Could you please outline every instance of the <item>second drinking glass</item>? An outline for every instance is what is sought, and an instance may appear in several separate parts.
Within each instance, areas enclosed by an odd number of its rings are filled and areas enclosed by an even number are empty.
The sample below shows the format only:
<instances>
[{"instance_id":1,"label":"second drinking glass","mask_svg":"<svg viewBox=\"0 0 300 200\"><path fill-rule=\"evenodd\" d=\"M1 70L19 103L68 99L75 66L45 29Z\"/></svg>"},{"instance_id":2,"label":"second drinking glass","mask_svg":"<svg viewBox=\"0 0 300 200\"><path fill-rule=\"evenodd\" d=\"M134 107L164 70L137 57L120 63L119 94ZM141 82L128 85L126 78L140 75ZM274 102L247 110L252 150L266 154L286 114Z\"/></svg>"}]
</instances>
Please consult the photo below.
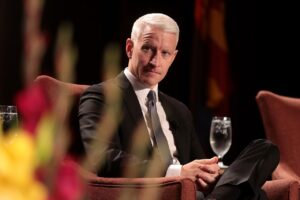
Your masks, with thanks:
<instances>
[{"instance_id":1,"label":"second drinking glass","mask_svg":"<svg viewBox=\"0 0 300 200\"><path fill-rule=\"evenodd\" d=\"M210 131L210 144L212 149L219 159L219 163L220 168L226 168L229 166L224 165L223 160L224 155L229 151L232 141L232 132L231 119L228 117L220 117L216 116L212 118L212 119Z\"/></svg>"}]
</instances>

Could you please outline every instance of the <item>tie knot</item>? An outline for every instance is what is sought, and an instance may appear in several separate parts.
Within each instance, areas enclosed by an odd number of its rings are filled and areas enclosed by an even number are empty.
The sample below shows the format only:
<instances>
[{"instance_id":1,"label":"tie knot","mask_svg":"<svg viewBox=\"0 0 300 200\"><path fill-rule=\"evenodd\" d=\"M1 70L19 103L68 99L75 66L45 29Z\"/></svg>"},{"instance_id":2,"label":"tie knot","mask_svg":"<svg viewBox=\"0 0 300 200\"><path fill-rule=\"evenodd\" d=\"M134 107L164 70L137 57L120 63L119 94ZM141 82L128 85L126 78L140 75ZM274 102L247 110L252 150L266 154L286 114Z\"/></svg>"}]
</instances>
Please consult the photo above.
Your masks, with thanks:
<instances>
[{"instance_id":1,"label":"tie knot","mask_svg":"<svg viewBox=\"0 0 300 200\"><path fill-rule=\"evenodd\" d=\"M155 91L151 90L150 90L147 96L148 100L149 101L155 103L156 103L156 96Z\"/></svg>"}]
</instances>

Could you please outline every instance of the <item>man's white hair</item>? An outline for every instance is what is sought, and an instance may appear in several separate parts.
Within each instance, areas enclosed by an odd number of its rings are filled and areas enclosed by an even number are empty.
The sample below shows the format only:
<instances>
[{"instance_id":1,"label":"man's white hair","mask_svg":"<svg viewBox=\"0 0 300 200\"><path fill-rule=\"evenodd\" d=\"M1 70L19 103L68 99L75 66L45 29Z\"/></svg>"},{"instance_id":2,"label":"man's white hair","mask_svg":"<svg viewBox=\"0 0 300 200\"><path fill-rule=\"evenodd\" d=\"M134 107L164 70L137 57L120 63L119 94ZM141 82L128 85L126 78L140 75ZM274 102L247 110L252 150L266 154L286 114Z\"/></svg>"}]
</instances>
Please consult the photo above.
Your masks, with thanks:
<instances>
[{"instance_id":1,"label":"man's white hair","mask_svg":"<svg viewBox=\"0 0 300 200\"><path fill-rule=\"evenodd\" d=\"M136 41L142 32L144 28L148 25L162 29L162 30L167 32L174 33L176 36L176 42L178 42L179 38L179 28L175 20L168 16L164 14L160 13L149 13L151 14L147 14L140 17L134 22L132 29L131 35L131 39L134 41Z\"/></svg>"}]
</instances>

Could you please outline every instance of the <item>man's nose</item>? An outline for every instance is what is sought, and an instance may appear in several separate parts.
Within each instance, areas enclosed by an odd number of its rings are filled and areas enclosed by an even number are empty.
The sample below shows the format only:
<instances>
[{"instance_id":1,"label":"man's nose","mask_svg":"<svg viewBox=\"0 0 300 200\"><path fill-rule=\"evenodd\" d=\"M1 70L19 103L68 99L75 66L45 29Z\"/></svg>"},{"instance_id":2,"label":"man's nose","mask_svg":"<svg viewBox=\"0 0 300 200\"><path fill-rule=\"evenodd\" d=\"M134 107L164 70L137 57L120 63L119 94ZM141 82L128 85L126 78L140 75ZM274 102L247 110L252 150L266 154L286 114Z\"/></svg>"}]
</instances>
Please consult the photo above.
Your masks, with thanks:
<instances>
[{"instance_id":1,"label":"man's nose","mask_svg":"<svg viewBox=\"0 0 300 200\"><path fill-rule=\"evenodd\" d=\"M159 66L161 59L158 53L154 54L151 58L150 63L155 66Z\"/></svg>"}]
</instances>

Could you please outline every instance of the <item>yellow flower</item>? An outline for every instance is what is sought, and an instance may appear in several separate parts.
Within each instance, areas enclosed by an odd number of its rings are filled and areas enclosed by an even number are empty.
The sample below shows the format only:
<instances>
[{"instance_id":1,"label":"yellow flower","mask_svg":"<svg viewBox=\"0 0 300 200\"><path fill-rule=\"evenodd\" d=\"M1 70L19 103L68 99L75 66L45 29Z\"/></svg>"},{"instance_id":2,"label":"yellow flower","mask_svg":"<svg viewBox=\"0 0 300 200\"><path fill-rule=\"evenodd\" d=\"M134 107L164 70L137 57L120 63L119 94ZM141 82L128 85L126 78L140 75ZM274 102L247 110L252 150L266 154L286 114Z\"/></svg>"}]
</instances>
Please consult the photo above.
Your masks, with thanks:
<instances>
[{"instance_id":1,"label":"yellow flower","mask_svg":"<svg viewBox=\"0 0 300 200\"><path fill-rule=\"evenodd\" d=\"M46 200L47 196L47 190L43 185L36 181L34 181L30 183L26 189L25 194L26 199L31 200Z\"/></svg>"},{"instance_id":2,"label":"yellow flower","mask_svg":"<svg viewBox=\"0 0 300 200\"><path fill-rule=\"evenodd\" d=\"M6 178L6 176L8 176L9 175L11 171L12 163L6 150L3 145L3 141L1 139L0 141L0 183L1 185L2 180Z\"/></svg>"},{"instance_id":3,"label":"yellow flower","mask_svg":"<svg viewBox=\"0 0 300 200\"><path fill-rule=\"evenodd\" d=\"M33 141L31 137L23 131L18 131L17 135L13 134L9 134L4 140L5 144L4 142L3 148L7 155L8 163L6 167L9 167L9 169L5 169L7 174L4 174L4 177L10 182L17 185L22 186L28 184L31 180L34 174L35 166L35 161L34 150L35 150Z\"/></svg>"},{"instance_id":4,"label":"yellow flower","mask_svg":"<svg viewBox=\"0 0 300 200\"><path fill-rule=\"evenodd\" d=\"M39 182L35 178L34 170L35 170L37 161L35 152L36 150L35 144L33 139L28 133L23 130L16 130L13 132L8 133L10 134L4 136L2 135L0 139L0 199L15 200L43 200L47 199L47 189Z\"/></svg>"},{"instance_id":5,"label":"yellow flower","mask_svg":"<svg viewBox=\"0 0 300 200\"><path fill-rule=\"evenodd\" d=\"M23 196L22 192L15 187L12 187L8 185L1 185L0 190L0 199L3 200L25 200L25 198Z\"/></svg>"}]
</instances>

